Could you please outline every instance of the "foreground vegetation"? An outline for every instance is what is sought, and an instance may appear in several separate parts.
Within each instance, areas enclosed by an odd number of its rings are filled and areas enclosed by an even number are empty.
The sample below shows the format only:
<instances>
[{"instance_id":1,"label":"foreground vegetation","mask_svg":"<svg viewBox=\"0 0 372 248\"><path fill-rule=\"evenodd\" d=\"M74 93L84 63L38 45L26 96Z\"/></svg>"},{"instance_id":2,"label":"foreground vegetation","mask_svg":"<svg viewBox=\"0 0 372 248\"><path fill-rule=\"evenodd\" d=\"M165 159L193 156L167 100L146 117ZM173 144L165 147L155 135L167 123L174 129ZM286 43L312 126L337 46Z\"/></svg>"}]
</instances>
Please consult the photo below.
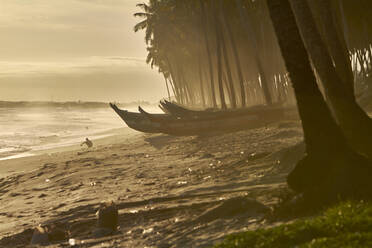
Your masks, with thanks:
<instances>
[{"instance_id":1,"label":"foreground vegetation","mask_svg":"<svg viewBox=\"0 0 372 248\"><path fill-rule=\"evenodd\" d=\"M322 215L304 220L299 220L291 224L282 225L268 229L263 229L230 235L221 243L215 246L215 248L221 248L258 247L262 248L267 247L286 247L328 247L372 247L372 203L358 202L346 202L340 204L325 211Z\"/></svg>"}]
</instances>

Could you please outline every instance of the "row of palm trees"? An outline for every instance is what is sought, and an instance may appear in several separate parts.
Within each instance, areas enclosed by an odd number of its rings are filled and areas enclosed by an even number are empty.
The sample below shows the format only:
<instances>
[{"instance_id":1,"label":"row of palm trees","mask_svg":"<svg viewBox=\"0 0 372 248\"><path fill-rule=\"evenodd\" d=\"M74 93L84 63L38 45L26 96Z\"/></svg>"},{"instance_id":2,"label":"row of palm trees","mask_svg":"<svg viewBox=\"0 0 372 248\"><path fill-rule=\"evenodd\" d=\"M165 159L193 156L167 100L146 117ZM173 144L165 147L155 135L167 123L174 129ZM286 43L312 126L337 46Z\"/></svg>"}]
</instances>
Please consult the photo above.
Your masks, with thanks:
<instances>
[{"instance_id":1,"label":"row of palm trees","mask_svg":"<svg viewBox=\"0 0 372 248\"><path fill-rule=\"evenodd\" d=\"M137 4L142 11L134 15L143 19L134 28L135 32L144 30L148 53L147 61L151 66L156 68L164 75L169 97L184 105L208 108L235 108L264 103L269 105L278 102L295 103L294 94L292 90L273 26L270 19L268 7L265 0L149 0L148 3ZM343 47L351 66L339 67L340 71L345 71L345 76L357 78L356 85L349 87L352 91L356 88L357 94L372 86L371 79L372 35L368 28L361 29L360 26L371 24L372 21L367 12L364 16L359 4L345 0L340 1L330 0L332 13L327 16L322 10L317 1L310 1L319 28L323 37L332 49L332 39L327 39L329 31L325 24L328 16L337 20L337 34L343 37ZM342 57L333 57L334 62L343 65ZM365 0L358 0L357 2L371 5Z\"/></svg>"},{"instance_id":2,"label":"row of palm trees","mask_svg":"<svg viewBox=\"0 0 372 248\"><path fill-rule=\"evenodd\" d=\"M235 108L260 103L272 104L276 102L296 100L303 129L306 154L298 163L287 179L288 185L312 204L317 202L321 203L348 198L372 198L372 120L358 103L355 97L367 91L372 92L372 45L372 35L370 29L372 18L368 11L372 6L371 0L186 0L150 0L148 4L139 4L144 12L135 14L145 19L135 26L135 30L145 30L148 47L148 63L157 68L164 76L170 93L172 91L177 101L184 104L208 107Z\"/></svg>"},{"instance_id":3,"label":"row of palm trees","mask_svg":"<svg viewBox=\"0 0 372 248\"><path fill-rule=\"evenodd\" d=\"M290 98L292 93L288 85L284 68L272 28L262 1L254 2L237 0L232 1L220 0L215 1L197 0L186 1L178 0L150 0L148 4L138 4L143 11L134 15L144 19L135 26L135 31L145 30L145 40L148 46L148 53L147 62L158 69L164 76L170 95L174 95L177 101L184 104L208 107L234 108L262 102L270 104L276 101L281 101L285 98ZM255 15L248 14L249 11ZM249 26L244 25L249 22Z\"/></svg>"}]
</instances>

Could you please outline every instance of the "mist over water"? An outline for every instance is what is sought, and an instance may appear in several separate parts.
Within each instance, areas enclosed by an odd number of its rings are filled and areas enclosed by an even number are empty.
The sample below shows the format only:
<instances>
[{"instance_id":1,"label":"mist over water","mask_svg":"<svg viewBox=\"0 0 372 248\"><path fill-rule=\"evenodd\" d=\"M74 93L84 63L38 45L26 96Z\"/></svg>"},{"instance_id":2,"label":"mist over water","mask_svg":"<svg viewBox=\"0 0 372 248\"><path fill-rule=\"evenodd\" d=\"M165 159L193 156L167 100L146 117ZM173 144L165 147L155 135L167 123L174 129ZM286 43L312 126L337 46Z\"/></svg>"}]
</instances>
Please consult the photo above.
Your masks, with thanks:
<instances>
[{"instance_id":1,"label":"mist over water","mask_svg":"<svg viewBox=\"0 0 372 248\"><path fill-rule=\"evenodd\" d=\"M139 20L132 15L138 11L137 0L115 0L111 1L79 0L50 1L34 0L31 5L22 0L1 0L1 10L0 20L2 37L0 41L0 101L95 101L99 102L118 101L130 102L140 100L153 102L165 96L166 90L163 77L146 64L146 45L143 41L143 33L133 33L133 27ZM125 123L109 108L44 108L4 107L0 105L0 159L33 154L34 151L80 143L87 137L92 139L110 134L110 130L125 127Z\"/></svg>"}]
</instances>

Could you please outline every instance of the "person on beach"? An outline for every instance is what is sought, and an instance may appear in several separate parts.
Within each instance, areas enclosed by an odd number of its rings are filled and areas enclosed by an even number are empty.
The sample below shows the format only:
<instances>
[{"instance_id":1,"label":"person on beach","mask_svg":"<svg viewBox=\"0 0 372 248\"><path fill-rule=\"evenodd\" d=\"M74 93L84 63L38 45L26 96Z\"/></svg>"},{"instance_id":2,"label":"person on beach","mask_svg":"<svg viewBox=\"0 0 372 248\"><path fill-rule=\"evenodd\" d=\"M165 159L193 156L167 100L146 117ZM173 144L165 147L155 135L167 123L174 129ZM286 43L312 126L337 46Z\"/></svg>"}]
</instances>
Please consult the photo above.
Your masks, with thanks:
<instances>
[{"instance_id":1,"label":"person on beach","mask_svg":"<svg viewBox=\"0 0 372 248\"><path fill-rule=\"evenodd\" d=\"M87 138L86 139L81 145L82 147L84 144L89 148L91 148L93 146L93 142Z\"/></svg>"}]
</instances>

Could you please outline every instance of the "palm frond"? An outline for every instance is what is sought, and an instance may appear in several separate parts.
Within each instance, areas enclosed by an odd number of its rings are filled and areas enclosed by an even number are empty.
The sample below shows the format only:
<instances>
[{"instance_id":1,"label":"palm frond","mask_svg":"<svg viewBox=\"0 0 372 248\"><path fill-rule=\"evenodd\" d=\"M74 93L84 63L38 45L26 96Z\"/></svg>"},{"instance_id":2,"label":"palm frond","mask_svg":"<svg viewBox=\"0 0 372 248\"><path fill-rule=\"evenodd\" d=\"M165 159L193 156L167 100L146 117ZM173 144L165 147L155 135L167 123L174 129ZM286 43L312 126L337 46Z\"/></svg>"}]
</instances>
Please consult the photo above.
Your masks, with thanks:
<instances>
[{"instance_id":1,"label":"palm frond","mask_svg":"<svg viewBox=\"0 0 372 248\"><path fill-rule=\"evenodd\" d=\"M143 30L147 28L148 25L147 20L144 20L138 23L134 26L134 32L138 32L139 30Z\"/></svg>"}]
</instances>

